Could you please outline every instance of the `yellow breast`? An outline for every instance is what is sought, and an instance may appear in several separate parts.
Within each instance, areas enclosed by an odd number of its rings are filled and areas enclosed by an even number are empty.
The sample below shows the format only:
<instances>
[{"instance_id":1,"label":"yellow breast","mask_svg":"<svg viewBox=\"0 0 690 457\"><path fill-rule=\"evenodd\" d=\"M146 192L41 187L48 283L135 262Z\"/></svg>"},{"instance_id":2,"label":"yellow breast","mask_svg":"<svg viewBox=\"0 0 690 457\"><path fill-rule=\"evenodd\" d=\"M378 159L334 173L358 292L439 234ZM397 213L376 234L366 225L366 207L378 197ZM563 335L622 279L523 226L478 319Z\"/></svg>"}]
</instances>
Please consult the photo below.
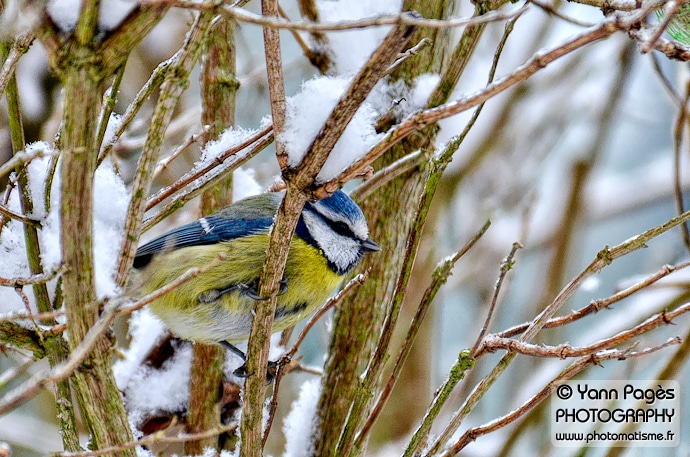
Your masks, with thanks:
<instances>
[{"instance_id":1,"label":"yellow breast","mask_svg":"<svg viewBox=\"0 0 690 457\"><path fill-rule=\"evenodd\" d=\"M206 267L216 263L203 273L151 303L150 307L166 324L174 334L185 339L203 342L216 342L221 341L236 342L248 339L254 308L267 302L253 299L239 288L224 294L212 301L198 299L201 294L210 291L227 289L233 285L257 283L262 271L269 234L259 234L213 245L188 247L158 254L140 273L134 283L141 295L150 293L173 280L192 267ZM314 312L338 286L342 278L329 268L327 261L320 251L299 238L293 237L284 274L288 288L278 299L273 330L277 332L294 325Z\"/></svg>"}]
</instances>

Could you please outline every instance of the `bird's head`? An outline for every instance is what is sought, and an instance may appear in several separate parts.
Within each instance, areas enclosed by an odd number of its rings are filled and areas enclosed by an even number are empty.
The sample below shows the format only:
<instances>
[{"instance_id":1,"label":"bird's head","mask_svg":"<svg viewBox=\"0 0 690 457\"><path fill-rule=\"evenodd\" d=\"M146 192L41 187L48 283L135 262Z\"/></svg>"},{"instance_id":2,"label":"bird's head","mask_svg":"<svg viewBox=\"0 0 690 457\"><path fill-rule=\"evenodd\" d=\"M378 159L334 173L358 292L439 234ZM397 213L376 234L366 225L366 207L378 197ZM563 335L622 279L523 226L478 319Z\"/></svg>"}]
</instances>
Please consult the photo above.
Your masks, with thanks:
<instances>
[{"instance_id":1,"label":"bird's head","mask_svg":"<svg viewBox=\"0 0 690 457\"><path fill-rule=\"evenodd\" d=\"M359 261L364 253L379 251L380 247L369 238L369 231L367 222L362 211L356 203L342 191L338 190L329 197L315 202L307 202L302 213L297 229L297 234L311 244L322 250L331 268L338 274L344 274L352 269Z\"/></svg>"}]
</instances>

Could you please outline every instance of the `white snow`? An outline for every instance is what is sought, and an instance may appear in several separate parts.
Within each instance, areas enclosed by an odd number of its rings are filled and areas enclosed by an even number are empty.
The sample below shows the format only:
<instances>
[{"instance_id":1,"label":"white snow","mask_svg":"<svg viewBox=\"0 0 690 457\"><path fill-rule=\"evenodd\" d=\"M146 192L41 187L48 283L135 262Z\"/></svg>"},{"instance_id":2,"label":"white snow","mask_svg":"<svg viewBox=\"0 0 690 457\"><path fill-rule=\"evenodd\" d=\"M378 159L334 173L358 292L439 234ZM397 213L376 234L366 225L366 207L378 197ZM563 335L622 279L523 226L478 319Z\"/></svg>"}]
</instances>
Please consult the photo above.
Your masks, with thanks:
<instances>
[{"instance_id":1,"label":"white snow","mask_svg":"<svg viewBox=\"0 0 690 457\"><path fill-rule=\"evenodd\" d=\"M370 56L389 31L391 26L373 27L328 33L328 42L334 58L335 70L340 74L357 71ZM380 15L400 13L401 7L401 0L366 1L348 0L339 1L318 1L317 5L321 22L334 22L363 19Z\"/></svg>"},{"instance_id":2,"label":"white snow","mask_svg":"<svg viewBox=\"0 0 690 457\"><path fill-rule=\"evenodd\" d=\"M314 378L303 383L300 388L299 398L293 402L291 410L284 420L282 429L286 440L285 452L282 457L297 457L313 454L313 444L311 439L317 426L316 421L316 410L321 391L321 385L320 378Z\"/></svg>"},{"instance_id":3,"label":"white snow","mask_svg":"<svg viewBox=\"0 0 690 457\"><path fill-rule=\"evenodd\" d=\"M133 314L130 320L131 343L129 349L125 351L125 359L115 362L113 369L118 386L124 393L130 419L134 424L151 415L182 410L188 401L189 389L189 380L192 352L192 345L184 345L177 348L173 357L159 369L141 365L151 348L164 333L163 324L147 310L143 309Z\"/></svg>"},{"instance_id":4,"label":"white snow","mask_svg":"<svg viewBox=\"0 0 690 457\"><path fill-rule=\"evenodd\" d=\"M291 167L296 167L301 163L309 147L350 83L351 77L336 77L324 76L314 78L303 83L300 91L295 96L287 98L286 126L281 138L285 145L288 153L288 162ZM359 109L333 149L317 178L317 182L324 182L337 176L349 165L364 155L369 148L375 144L381 135L376 133L374 125L380 115L370 102L365 102Z\"/></svg>"},{"instance_id":5,"label":"white snow","mask_svg":"<svg viewBox=\"0 0 690 457\"><path fill-rule=\"evenodd\" d=\"M98 25L99 31L109 31L117 27L128 14L133 10L137 3L135 0L101 0L99 10ZM62 31L68 32L74 29L78 21L81 10L81 0L48 0L47 9L49 15Z\"/></svg>"}]
</instances>

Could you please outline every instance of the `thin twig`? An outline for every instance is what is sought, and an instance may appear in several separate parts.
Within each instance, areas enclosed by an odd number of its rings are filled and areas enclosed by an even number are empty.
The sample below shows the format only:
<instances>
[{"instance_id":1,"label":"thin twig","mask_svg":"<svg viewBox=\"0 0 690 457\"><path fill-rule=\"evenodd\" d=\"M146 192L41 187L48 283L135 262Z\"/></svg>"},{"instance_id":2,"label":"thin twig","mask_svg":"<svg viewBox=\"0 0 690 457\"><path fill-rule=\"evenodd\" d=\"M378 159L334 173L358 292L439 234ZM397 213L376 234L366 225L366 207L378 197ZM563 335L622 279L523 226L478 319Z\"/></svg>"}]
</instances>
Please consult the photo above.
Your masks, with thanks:
<instances>
[{"instance_id":1,"label":"thin twig","mask_svg":"<svg viewBox=\"0 0 690 457\"><path fill-rule=\"evenodd\" d=\"M546 51L540 51L512 73L487 86L475 94L431 108L411 113L408 117L395 127L387 132L383 139L370 149L363 157L352 164L339 176L321 185L315 192L317 197L322 197L332 192L341 185L360 173L362 168L368 166L386 151L412 133L427 125L435 123L442 119L458 114L480 104L506 90L525 80L551 63L568 54L587 45L607 37L619 31L628 31L649 11L645 10L625 18L615 16L607 19L598 27L575 36L563 44Z\"/></svg>"},{"instance_id":2,"label":"thin twig","mask_svg":"<svg viewBox=\"0 0 690 457\"><path fill-rule=\"evenodd\" d=\"M176 55L159 64L153 71L146 83L142 87L127 108L122 116L118 127L113 134L113 141L103 146L99 156L99 164L110 154L118 138L124 133L136 116L141 108L154 92L163 82L169 69L174 66Z\"/></svg>"},{"instance_id":3,"label":"thin twig","mask_svg":"<svg viewBox=\"0 0 690 457\"><path fill-rule=\"evenodd\" d=\"M506 415L491 421L486 424L468 430L455 442L442 457L449 457L454 456L468 444L480 436L493 432L515 421L537 406L548 397L557 386L593 365L597 365L606 360L623 360L634 357L640 357L657 351L672 345L680 344L680 339L673 338L663 344L640 351L632 352L633 347L621 350L608 350L586 356L571 364L541 390L520 406Z\"/></svg>"},{"instance_id":4,"label":"thin twig","mask_svg":"<svg viewBox=\"0 0 690 457\"><path fill-rule=\"evenodd\" d=\"M104 95L105 98L98 122L97 144L99 149L101 149L110 118L118 98L120 87L124 77L125 63L116 70L112 85L106 92Z\"/></svg>"},{"instance_id":5,"label":"thin twig","mask_svg":"<svg viewBox=\"0 0 690 457\"><path fill-rule=\"evenodd\" d=\"M182 47L171 59L171 66L174 70L165 73L165 82L161 88L161 93L153 115L146 144L141 154L131 192L132 196L128 210L125 225L125 234L120 251L119 262L116 279L117 284L123 285L133 262L137 241L141 232L141 225L146 205L146 195L153 178L153 173L163 142L164 133L171 120L179 98L186 87L186 82L195 65L201 50L201 45L211 29L213 15L200 13L191 28Z\"/></svg>"},{"instance_id":6,"label":"thin twig","mask_svg":"<svg viewBox=\"0 0 690 457\"><path fill-rule=\"evenodd\" d=\"M20 58L27 52L35 38L33 31L28 31L21 34L13 41L7 57L4 61L1 69L0 70L0 96L3 94L8 83L15 70Z\"/></svg>"},{"instance_id":7,"label":"thin twig","mask_svg":"<svg viewBox=\"0 0 690 457\"><path fill-rule=\"evenodd\" d=\"M690 99L690 79L686 80L685 95L683 100L679 107L679 111L674 130L674 192L676 208L678 213L682 213L685 209L681 178L681 161L683 141L687 127L688 107ZM687 250L690 250L690 231L685 223L681 225L682 240Z\"/></svg>"},{"instance_id":8,"label":"thin twig","mask_svg":"<svg viewBox=\"0 0 690 457\"><path fill-rule=\"evenodd\" d=\"M282 356L284 357L293 358L299 348L306 337L308 333L316 322L331 309L339 305L348 294L356 287L361 286L366 280L369 272L365 272L357 275L348 282L336 295L332 297L318 310L314 314L309 320L303 329L300 333L290 349Z\"/></svg>"},{"instance_id":9,"label":"thin twig","mask_svg":"<svg viewBox=\"0 0 690 457\"><path fill-rule=\"evenodd\" d=\"M664 4L664 17L662 22L657 27L654 34L650 38L649 40L640 47L640 51L643 53L651 52L655 47L657 42L666 30L670 23L680 10L688 1L678 1L670 0Z\"/></svg>"},{"instance_id":10,"label":"thin twig","mask_svg":"<svg viewBox=\"0 0 690 457\"><path fill-rule=\"evenodd\" d=\"M676 91L674 86L665 74L662 69L659 61L659 58L656 53L650 53L649 55L651 60L654 71L657 75L662 85L666 91L669 95L672 101L676 106L676 107L680 108L683 102L681 95Z\"/></svg>"},{"instance_id":11,"label":"thin twig","mask_svg":"<svg viewBox=\"0 0 690 457\"><path fill-rule=\"evenodd\" d=\"M24 224L36 227L40 227L40 220L32 217L22 215L15 212L10 209L4 205L0 205L0 215L1 215L7 218L14 219L23 223Z\"/></svg>"},{"instance_id":12,"label":"thin twig","mask_svg":"<svg viewBox=\"0 0 690 457\"><path fill-rule=\"evenodd\" d=\"M253 145L251 149L241 154L237 154L228 159L222 164L222 168L216 169L211 173L201 179L194 181L192 186L185 192L176 197L162 209L155 214L145 220L141 229L143 233L194 198L206 190L224 179L231 173L240 166L260 152L273 141L273 135L269 134L261 139Z\"/></svg>"},{"instance_id":13,"label":"thin twig","mask_svg":"<svg viewBox=\"0 0 690 457\"><path fill-rule=\"evenodd\" d=\"M47 282L55 278L67 269L63 266L51 272L50 272L33 275L27 278L18 277L14 278L4 278L0 277L0 286L13 287L38 284Z\"/></svg>"},{"instance_id":14,"label":"thin twig","mask_svg":"<svg viewBox=\"0 0 690 457\"><path fill-rule=\"evenodd\" d=\"M481 238L486 232L492 223L488 220L471 239L466 242L464 246L453 255L439 262L432 274L432 280L426 289L414 315L391 372L378 397L366 421L359 432L355 442L355 448L361 448L392 392L394 386L411 351L414 342L424 320L425 316L440 288L446 282L458 260L464 256Z\"/></svg>"},{"instance_id":15,"label":"thin twig","mask_svg":"<svg viewBox=\"0 0 690 457\"><path fill-rule=\"evenodd\" d=\"M16 153L7 161L0 166L0 177L1 177L15 170L15 168L19 166L30 162L36 158L55 155L53 151L47 152L41 149L39 149L32 152L28 152L22 151Z\"/></svg>"},{"instance_id":16,"label":"thin twig","mask_svg":"<svg viewBox=\"0 0 690 457\"><path fill-rule=\"evenodd\" d=\"M550 319L543 328L552 328L565 325L607 308L639 291L643 290L660 279L667 276L673 272L690 266L690 262L686 262L675 266L666 265L652 275L630 286L607 298L592 301L589 305L572 312L566 315ZM509 338L524 332L528 328L529 322L509 328L495 335L504 338ZM479 357L484 354L480 352L475 357Z\"/></svg>"},{"instance_id":17,"label":"thin twig","mask_svg":"<svg viewBox=\"0 0 690 457\"><path fill-rule=\"evenodd\" d=\"M355 201L362 201L368 198L374 192L381 187L398 177L408 172L422 164L427 159L420 149L403 157L389 165L381 169L354 190L350 195Z\"/></svg>"},{"instance_id":18,"label":"thin twig","mask_svg":"<svg viewBox=\"0 0 690 457\"><path fill-rule=\"evenodd\" d=\"M164 188L147 200L146 205L146 210L149 210L185 186L206 175L211 172L215 168L224 164L226 160L238 154L244 149L257 143L265 143L267 139L273 139L273 129L272 125L268 125L251 136L239 144L225 151L210 161L199 167L193 169L188 172L171 185ZM252 153L246 155L248 159L261 150L255 147Z\"/></svg>"},{"instance_id":19,"label":"thin twig","mask_svg":"<svg viewBox=\"0 0 690 457\"><path fill-rule=\"evenodd\" d=\"M316 179L328 156L359 108L381 78L385 75L388 68L396 59L400 51L404 48L411 38L415 27L404 25L399 25L391 30L357 74L345 93L340 99L307 150L298 171L285 170L284 175L286 179L302 190L314 184Z\"/></svg>"},{"instance_id":20,"label":"thin twig","mask_svg":"<svg viewBox=\"0 0 690 457\"><path fill-rule=\"evenodd\" d=\"M278 396L282 379L285 373L284 367L290 364L292 359L309 332L316 322L331 309L339 305L342 301L354 288L363 284L367 277L368 272L357 275L344 286L336 295L332 297L320 308L311 317L296 339L290 350L289 350L282 355L278 363L278 370L276 374L275 383L266 423L264 427L264 432L262 440L264 447L268 438L274 420L278 405ZM306 368L301 371L308 371Z\"/></svg>"},{"instance_id":21,"label":"thin twig","mask_svg":"<svg viewBox=\"0 0 690 457\"><path fill-rule=\"evenodd\" d=\"M417 15L413 16L406 13L374 15L368 18L354 20L333 22L329 23L325 22L318 23L309 21L289 21L275 17L268 17L252 13L244 9L228 6L219 8L215 2L209 1L161 0L148 0L147 3L168 3L180 8L197 9L214 9L219 13L232 18L236 20L275 29L286 29L313 32L342 31L380 26L403 25L431 28L444 28L459 27L501 21L512 18L519 11L524 10L527 6L505 13L489 12L481 16L469 18L456 18L444 20L440 19L427 19Z\"/></svg>"},{"instance_id":22,"label":"thin twig","mask_svg":"<svg viewBox=\"0 0 690 457\"><path fill-rule=\"evenodd\" d=\"M522 244L518 242L514 242L510 252L501 263L500 268L500 272L495 284L493 293L484 323L474 344L470 352L475 358L487 332L496 309L499 295L504 281L508 272L512 270L514 265L514 257L517 252L517 250L523 248Z\"/></svg>"},{"instance_id":23,"label":"thin twig","mask_svg":"<svg viewBox=\"0 0 690 457\"><path fill-rule=\"evenodd\" d=\"M114 454L120 451L137 447L146 447L160 443L178 443L203 439L219 435L236 430L238 424L234 423L226 425L220 425L215 428L194 433L183 433L173 436L167 435L168 431L177 425L174 420L167 428L134 441L120 445L96 450L80 452L70 452L66 453L60 452L54 453L52 457L91 457Z\"/></svg>"},{"instance_id":24,"label":"thin twig","mask_svg":"<svg viewBox=\"0 0 690 457\"><path fill-rule=\"evenodd\" d=\"M170 155L160 160L156 166L153 173L154 179L158 177L162 171L166 169L168 165L193 144L201 140L203 136L208 133L209 126L203 126L201 131L189 136L185 141L176 147Z\"/></svg>"},{"instance_id":25,"label":"thin twig","mask_svg":"<svg viewBox=\"0 0 690 457\"><path fill-rule=\"evenodd\" d=\"M676 317L690 311L690 304L686 304L671 311L660 313L633 327L620 332L608 338L603 339L582 347L574 347L567 343L554 346L538 345L527 343L509 338L503 338L490 335L483 342L479 352L494 352L501 349L535 357L553 357L563 359L570 357L580 357L617 346L635 337L664 325L671 325Z\"/></svg>"},{"instance_id":26,"label":"thin twig","mask_svg":"<svg viewBox=\"0 0 690 457\"><path fill-rule=\"evenodd\" d=\"M103 333L107 331L115 318L120 315L128 314L139 309L204 272L221 261L222 256L202 268L193 268L188 270L173 281L143 297L131 303L131 299L127 297L122 297L113 300L106 305L103 312L65 361L47 370L40 372L24 383L5 394L0 401L0 415L13 409L34 396L44 387L67 378L83 361L89 354Z\"/></svg>"},{"instance_id":27,"label":"thin twig","mask_svg":"<svg viewBox=\"0 0 690 457\"><path fill-rule=\"evenodd\" d=\"M543 10L547 13L557 17L567 22L577 26L584 27L592 27L596 24L581 21L572 17L566 15L560 12L552 5L542 2L538 0L529 0L529 2L537 6Z\"/></svg>"},{"instance_id":28,"label":"thin twig","mask_svg":"<svg viewBox=\"0 0 690 457\"><path fill-rule=\"evenodd\" d=\"M541 330L548 321L574 293L578 290L585 279L598 272L618 258L645 247L649 241L690 219L690 210L646 231L612 248L606 247L599 252L593 261L564 287L554 299L530 324L518 340L528 342ZM430 450L431 454L438 453L440 449L452 436L479 401L516 357L517 353L506 353L491 372L483 378L475 386L461 406L454 414L442 432L436 439Z\"/></svg>"}]
</instances>

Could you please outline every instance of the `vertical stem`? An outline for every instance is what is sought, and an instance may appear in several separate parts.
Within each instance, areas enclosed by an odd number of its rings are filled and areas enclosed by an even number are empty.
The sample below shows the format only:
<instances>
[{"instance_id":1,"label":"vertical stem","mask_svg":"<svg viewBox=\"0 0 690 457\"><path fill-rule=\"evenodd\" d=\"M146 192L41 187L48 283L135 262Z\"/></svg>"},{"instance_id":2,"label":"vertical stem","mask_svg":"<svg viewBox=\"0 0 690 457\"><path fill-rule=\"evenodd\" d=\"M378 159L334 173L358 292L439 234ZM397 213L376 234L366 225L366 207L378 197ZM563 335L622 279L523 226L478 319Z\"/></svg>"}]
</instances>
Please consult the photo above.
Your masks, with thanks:
<instances>
[{"instance_id":1,"label":"vertical stem","mask_svg":"<svg viewBox=\"0 0 690 457\"><path fill-rule=\"evenodd\" d=\"M81 449L79 442L75 416L71 401L71 392L68 380L62 380L56 383L55 394L57 414L64 450L75 452ZM6 93L12 148L15 154L25 148L25 141L21 115L21 104L17 85L16 74L11 74L6 87ZM34 275L44 273L40 260L40 247L36 228L25 223L24 228L25 240L30 271ZM25 170L18 168L16 172L18 177L18 187L21 209L23 214L34 214L34 202L28 187L28 177ZM50 338L43 341L49 362L52 368L65 358L66 350L64 342L61 338ZM52 310L51 300L45 283L33 284L34 294L39 312L47 312ZM8 50L4 40L0 45L0 55L3 59L7 58ZM46 188L46 194L49 195L50 189ZM55 322L51 321L44 324L49 325Z\"/></svg>"},{"instance_id":2,"label":"vertical stem","mask_svg":"<svg viewBox=\"0 0 690 457\"><path fill-rule=\"evenodd\" d=\"M332 456L351 447L352 438L361 424L354 424L348 419L356 407L355 420L357 413L366 417L371 409L373 397L379 389L381 374L378 367L368 375L365 386L360 377L376 348L386 316L390 313L398 313L391 301L404 263L408 234L413 225L426 174L426 166L424 165L390 182L360 205L368 220L372 239L382 241L380 254L363 258L361 269L369 270L372 279L349 295L334 316L333 330L317 413L321 426L313 438L315 449L313 455ZM442 54L442 49L448 42L435 42L433 50L423 58L412 58L392 74L393 79L409 82L417 75L431 71L438 72L441 59L433 59L429 56ZM413 140L395 148L376 162L376 167L383 167L433 141L434 132L429 128L429 134L414 135ZM433 2L423 1L406 1L403 9L419 11L425 18L442 18L447 12L440 1ZM415 43L435 31L422 28L413 34L409 41ZM358 455L365 451L366 441L361 441L351 454Z\"/></svg>"},{"instance_id":3,"label":"vertical stem","mask_svg":"<svg viewBox=\"0 0 690 457\"><path fill-rule=\"evenodd\" d=\"M61 171L62 177L62 197L61 206L62 224L61 237L63 262L69 267L63 276L63 290L70 350L75 349L98 318L99 309L95 304L96 300L92 246L93 181L98 153L96 144L97 122L101 98L104 91L104 81L91 66L77 63L73 65L65 65L62 77L64 85L64 119L61 137L63 148ZM96 344L93 351L70 379L93 444L95 448L109 447L132 440L126 413L111 370L110 361L110 342L103 336ZM134 450L123 450L116 455L135 456Z\"/></svg>"},{"instance_id":4,"label":"vertical stem","mask_svg":"<svg viewBox=\"0 0 690 457\"><path fill-rule=\"evenodd\" d=\"M236 76L236 62L234 25L231 21L220 18L215 23L210 33L209 40L205 42L203 51L205 56L201 74L202 106L202 124L210 127L205 135L204 143L216 138L227 128L234 124L236 99L236 93L239 86ZM218 345L194 344L193 349L193 358L190 379L190 395L186 422L188 434L211 429L219 423L222 392L224 349ZM218 210L232 202L232 175L201 195L201 214L208 214ZM184 448L185 455L201 455L206 448L221 448L217 435L203 439L186 442Z\"/></svg>"},{"instance_id":5,"label":"vertical stem","mask_svg":"<svg viewBox=\"0 0 690 457\"><path fill-rule=\"evenodd\" d=\"M281 137L282 132L284 131L285 119L286 114L284 81L282 69L282 57L280 47L280 33L278 29L269 27L264 27L263 32L266 57L266 64L271 111L275 136L276 152L281 169L285 169L287 165L287 158ZM279 11L277 0L262 0L262 15L269 17L278 17Z\"/></svg>"}]
</instances>

